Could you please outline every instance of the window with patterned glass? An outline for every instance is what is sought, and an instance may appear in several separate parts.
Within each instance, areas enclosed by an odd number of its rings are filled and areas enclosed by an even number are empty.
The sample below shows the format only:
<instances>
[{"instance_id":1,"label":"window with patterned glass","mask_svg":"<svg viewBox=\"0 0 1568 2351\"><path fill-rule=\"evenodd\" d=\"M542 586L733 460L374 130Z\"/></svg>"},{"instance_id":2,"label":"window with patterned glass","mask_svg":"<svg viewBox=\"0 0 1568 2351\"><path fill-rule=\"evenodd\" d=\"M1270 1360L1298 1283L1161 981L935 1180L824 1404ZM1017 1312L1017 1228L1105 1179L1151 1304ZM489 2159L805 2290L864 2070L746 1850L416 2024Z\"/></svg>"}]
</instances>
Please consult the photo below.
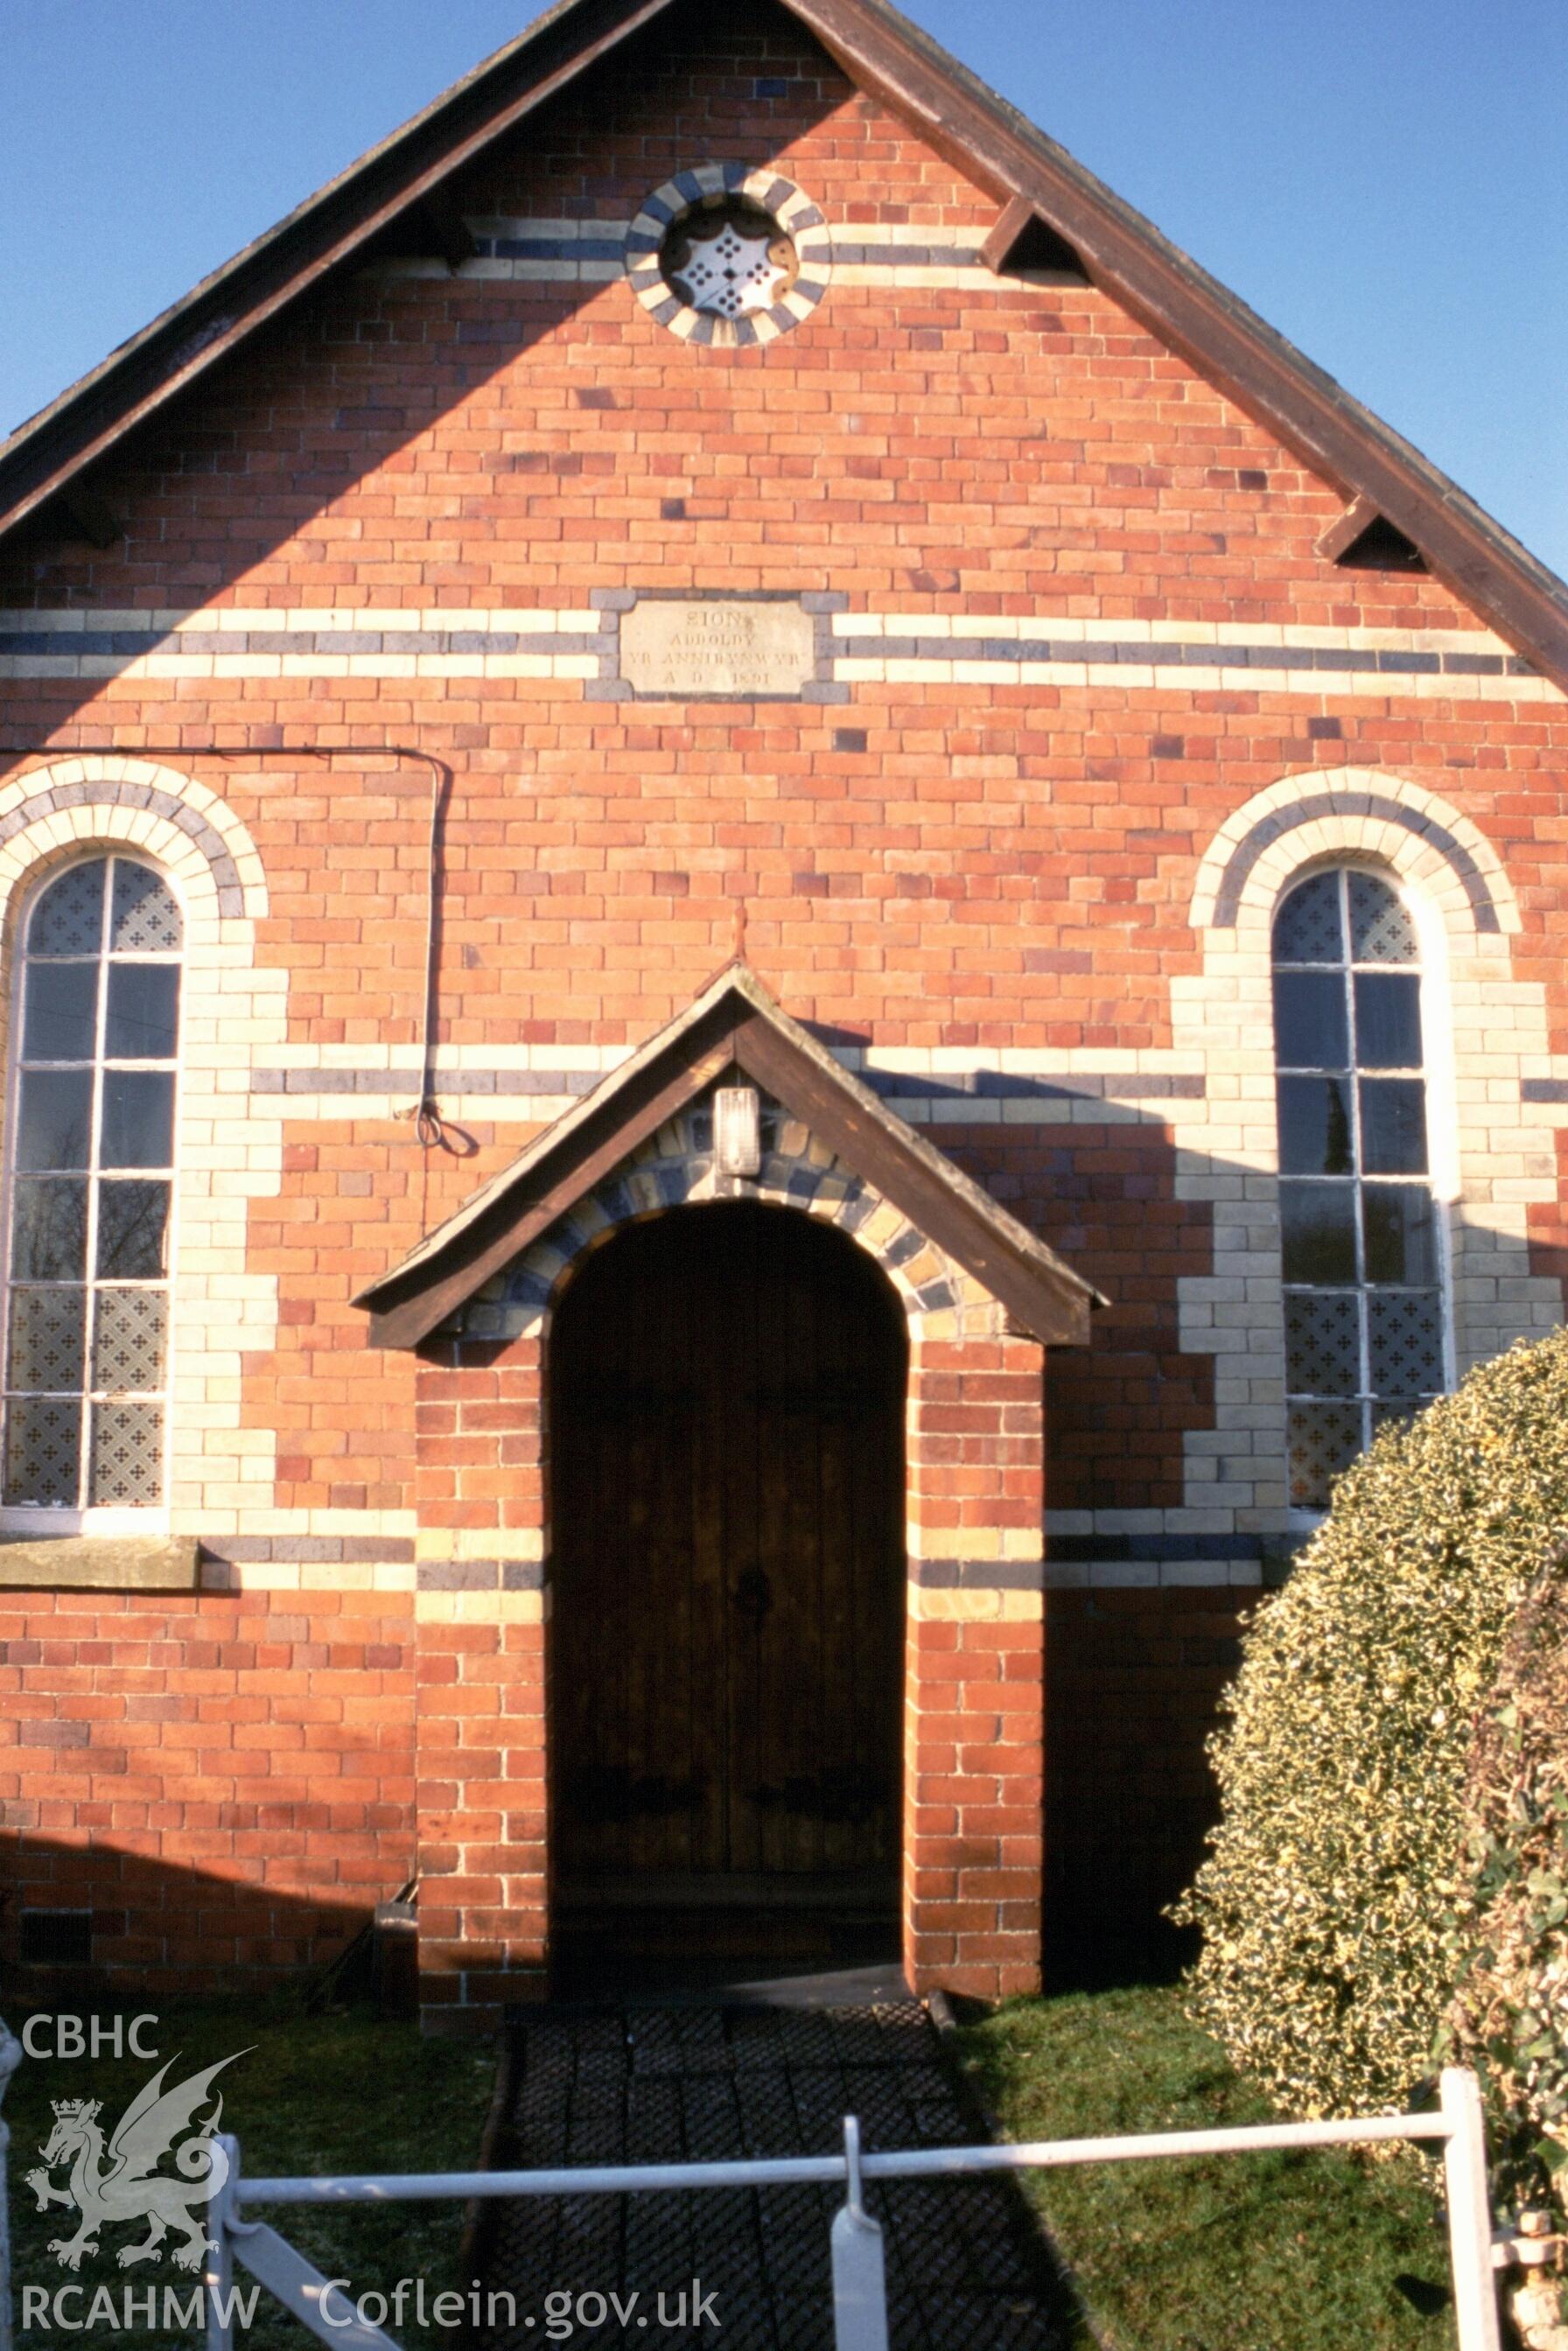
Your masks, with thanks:
<instances>
[{"instance_id":1,"label":"window with patterned glass","mask_svg":"<svg viewBox=\"0 0 1568 2351\"><path fill-rule=\"evenodd\" d=\"M1319 872L1288 893L1275 917L1272 947L1291 1502L1295 1508L1325 1508L1332 1482L1388 1419L1406 1416L1445 1386L1445 1322L1439 1223L1429 1176L1418 936L1408 910L1389 883L1375 873L1350 868Z\"/></svg>"},{"instance_id":2,"label":"window with patterned glass","mask_svg":"<svg viewBox=\"0 0 1568 2351\"><path fill-rule=\"evenodd\" d=\"M183 935L180 908L157 872L118 853L71 865L44 888L32 906L22 938L8 1153L10 1187L3 1499L6 1507L79 1510L157 1505L163 1499L164 1415L167 1381L174 1109Z\"/></svg>"}]
</instances>

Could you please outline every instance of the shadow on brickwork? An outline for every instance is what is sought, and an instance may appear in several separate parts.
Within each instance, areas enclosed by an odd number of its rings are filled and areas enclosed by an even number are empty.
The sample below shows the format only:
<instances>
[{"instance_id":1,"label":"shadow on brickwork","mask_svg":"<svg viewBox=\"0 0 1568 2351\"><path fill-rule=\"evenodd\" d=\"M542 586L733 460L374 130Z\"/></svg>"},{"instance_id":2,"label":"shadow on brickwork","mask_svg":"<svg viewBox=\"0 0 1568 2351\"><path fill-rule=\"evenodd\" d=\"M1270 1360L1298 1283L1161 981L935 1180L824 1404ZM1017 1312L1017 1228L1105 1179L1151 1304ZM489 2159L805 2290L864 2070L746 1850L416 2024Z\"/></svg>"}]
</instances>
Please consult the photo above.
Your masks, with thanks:
<instances>
[{"instance_id":1,"label":"shadow on brickwork","mask_svg":"<svg viewBox=\"0 0 1568 2351\"><path fill-rule=\"evenodd\" d=\"M1238 1607L1260 1595L1220 1589L1173 1592L1113 1590L1050 1593L1046 1620L1044 1949L1047 1990L1056 1991L1171 1981L1196 1953L1195 1942L1162 1915L1192 1877L1218 1806L1203 1742L1219 1720L1218 1702L1239 1660Z\"/></svg>"},{"instance_id":2,"label":"shadow on brickwork","mask_svg":"<svg viewBox=\"0 0 1568 2351\"><path fill-rule=\"evenodd\" d=\"M308 1893L152 1859L100 1843L87 1844L12 1834L0 1841L0 2012L10 2021L34 2008L79 2008L84 2001L133 1989L140 1996L217 1995L258 1991L329 1966L368 1924L374 1904L395 1896L407 1866L401 1854L389 1859L385 1886Z\"/></svg>"},{"instance_id":3,"label":"shadow on brickwork","mask_svg":"<svg viewBox=\"0 0 1568 2351\"><path fill-rule=\"evenodd\" d=\"M359 270L378 262L434 259L440 240L417 209L395 224L321 290L305 295L93 473L93 495L124 532L110 551L89 547L57 509L46 508L0 556L0 606L75 601L119 610L144 604L152 576L159 609L197 611L234 589L302 533L308 560L336 552L308 540L309 527L604 294L602 282L365 278ZM628 40L443 189L452 212L465 218L573 214L609 185L617 219L629 220L642 198L709 149L726 157L738 140L756 167L817 127L850 95L850 83L799 22L761 0L736 0L716 30L712 9L693 1ZM458 526L516 536L515 550L526 555L561 498L579 493L591 514L595 476L622 467L622 407L644 396L601 381L577 389L586 439L598 428L603 445L563 449L558 422L538 428L533 389L524 390L516 414L489 418L496 443L473 471L439 476L458 490ZM61 727L102 689L100 679L30 681L26 701ZM768 101L767 137L732 96L761 77ZM572 388L550 386L549 400L571 404ZM33 723L16 731L29 744L40 732ZM438 561L423 577L442 589Z\"/></svg>"}]
</instances>

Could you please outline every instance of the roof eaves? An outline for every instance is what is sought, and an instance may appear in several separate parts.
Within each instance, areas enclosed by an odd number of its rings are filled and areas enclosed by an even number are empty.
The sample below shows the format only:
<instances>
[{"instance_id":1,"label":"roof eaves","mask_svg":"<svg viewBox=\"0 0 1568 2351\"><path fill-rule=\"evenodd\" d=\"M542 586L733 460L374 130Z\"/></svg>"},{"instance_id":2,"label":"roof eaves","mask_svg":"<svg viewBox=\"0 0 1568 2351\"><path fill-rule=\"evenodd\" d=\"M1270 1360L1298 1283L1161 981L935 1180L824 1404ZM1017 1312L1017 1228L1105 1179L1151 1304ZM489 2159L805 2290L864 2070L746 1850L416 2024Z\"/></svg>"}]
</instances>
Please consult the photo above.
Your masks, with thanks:
<instances>
[{"instance_id":1,"label":"roof eaves","mask_svg":"<svg viewBox=\"0 0 1568 2351\"><path fill-rule=\"evenodd\" d=\"M840 60L1005 197L1022 193L1074 245L1097 282L1256 414L1346 494L1363 492L1420 548L1433 571L1568 690L1568 586L1448 476L1043 131L886 0L786 0Z\"/></svg>"},{"instance_id":2,"label":"roof eaves","mask_svg":"<svg viewBox=\"0 0 1568 2351\"><path fill-rule=\"evenodd\" d=\"M184 389L249 333L412 207L527 112L670 5L670 0L558 0L541 16L192 288L0 442L0 537L26 518L134 426ZM510 104L484 102L517 78L535 51L536 76ZM554 37L575 16L599 20L599 29L566 41Z\"/></svg>"},{"instance_id":3,"label":"roof eaves","mask_svg":"<svg viewBox=\"0 0 1568 2351\"><path fill-rule=\"evenodd\" d=\"M1422 550L1430 569L1518 648L1568 689L1568 587L1419 451L1387 425L887 0L782 0L848 68L1004 199L1022 194L1079 250L1096 281L1346 493L1364 494ZM671 0L561 0L86 375L0 445L0 533L14 526L327 271L347 258L532 108L669 5ZM486 105L490 94L527 69L532 78L508 106Z\"/></svg>"}]
</instances>

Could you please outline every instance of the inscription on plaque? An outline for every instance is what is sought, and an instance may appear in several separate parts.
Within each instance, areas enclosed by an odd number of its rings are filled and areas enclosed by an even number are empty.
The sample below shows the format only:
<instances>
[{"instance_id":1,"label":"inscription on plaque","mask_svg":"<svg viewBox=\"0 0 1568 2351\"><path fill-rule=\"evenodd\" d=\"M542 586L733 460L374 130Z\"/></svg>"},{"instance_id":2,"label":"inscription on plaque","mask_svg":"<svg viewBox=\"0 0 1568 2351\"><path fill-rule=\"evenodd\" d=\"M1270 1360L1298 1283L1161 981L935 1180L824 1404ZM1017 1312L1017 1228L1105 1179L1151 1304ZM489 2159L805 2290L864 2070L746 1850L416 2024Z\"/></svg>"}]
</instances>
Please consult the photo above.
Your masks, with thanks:
<instances>
[{"instance_id":1,"label":"inscription on plaque","mask_svg":"<svg viewBox=\"0 0 1568 2351\"><path fill-rule=\"evenodd\" d=\"M638 695L672 696L730 696L740 699L798 695L815 675L815 621L798 602L770 601L645 599L623 615L621 626L621 674Z\"/></svg>"}]
</instances>

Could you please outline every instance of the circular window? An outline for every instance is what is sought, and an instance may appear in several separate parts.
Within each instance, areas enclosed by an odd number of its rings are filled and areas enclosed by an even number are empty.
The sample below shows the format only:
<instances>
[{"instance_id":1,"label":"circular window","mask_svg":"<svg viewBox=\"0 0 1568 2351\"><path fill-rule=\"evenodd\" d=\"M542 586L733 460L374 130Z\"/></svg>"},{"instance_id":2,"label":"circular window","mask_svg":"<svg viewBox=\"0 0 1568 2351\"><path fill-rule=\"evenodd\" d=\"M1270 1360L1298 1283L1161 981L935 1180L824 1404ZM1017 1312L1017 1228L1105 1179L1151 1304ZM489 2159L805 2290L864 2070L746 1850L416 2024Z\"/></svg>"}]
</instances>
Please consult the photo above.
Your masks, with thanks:
<instances>
[{"instance_id":1,"label":"circular window","mask_svg":"<svg viewBox=\"0 0 1568 2351\"><path fill-rule=\"evenodd\" d=\"M799 277L797 246L774 218L748 200L726 197L709 199L670 227L660 250L660 266L666 284L678 298L700 313L733 319L770 309Z\"/></svg>"},{"instance_id":2,"label":"circular window","mask_svg":"<svg viewBox=\"0 0 1568 2351\"><path fill-rule=\"evenodd\" d=\"M685 340L741 347L770 341L808 317L827 287L830 239L822 214L797 186L769 171L716 163L679 174L647 199L627 235L627 269L633 291L655 319Z\"/></svg>"}]
</instances>

